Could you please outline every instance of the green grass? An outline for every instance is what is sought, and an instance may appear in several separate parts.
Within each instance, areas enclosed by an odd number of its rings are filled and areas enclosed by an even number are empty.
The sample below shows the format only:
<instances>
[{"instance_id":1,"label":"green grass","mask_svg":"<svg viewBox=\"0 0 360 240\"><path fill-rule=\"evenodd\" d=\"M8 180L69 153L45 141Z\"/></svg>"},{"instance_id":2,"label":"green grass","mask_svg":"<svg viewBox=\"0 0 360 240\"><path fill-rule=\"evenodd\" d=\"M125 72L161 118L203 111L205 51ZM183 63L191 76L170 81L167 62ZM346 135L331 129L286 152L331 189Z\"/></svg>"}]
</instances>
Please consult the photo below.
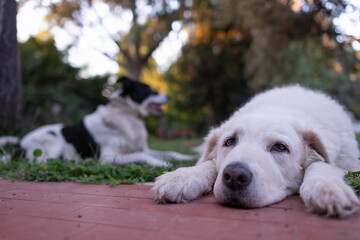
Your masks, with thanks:
<instances>
[{"instance_id":1,"label":"green grass","mask_svg":"<svg viewBox=\"0 0 360 240\"><path fill-rule=\"evenodd\" d=\"M97 159L87 159L78 163L74 161L66 161L59 159L50 159L43 163L29 162L28 158L27 159L13 160L5 163L0 161L0 177L5 177L13 180L42 182L47 181L53 181L58 182L67 181L71 181L83 183L116 185L117 184L125 184L151 182L165 171L172 171L179 167L194 165L196 161L181 162L171 161L169 166L165 167L153 167L146 165L142 165L134 163L130 163L123 166L116 166L109 164L101 164ZM161 140L151 137L149 144L151 148L159 150L171 150L180 152L186 154L195 154L187 149L182 149L181 146L189 140L180 139L170 140ZM13 150L12 146L1 150L0 155Z\"/></svg>"},{"instance_id":2,"label":"green grass","mask_svg":"<svg viewBox=\"0 0 360 240\"><path fill-rule=\"evenodd\" d=\"M104 183L112 185L123 184L140 183L154 181L154 179L165 171L170 171L173 167L152 167L145 165L139 165L132 163L119 167L107 164L101 164L97 161L93 159L88 159L79 163L75 163L75 161L64 161L60 159L50 159L45 163L30 163L26 158L18 161L13 161L6 163L0 163L0 176L7 177L13 180L18 180L42 182L49 181L57 182L68 181L72 181L84 183L100 184Z\"/></svg>"},{"instance_id":3,"label":"green grass","mask_svg":"<svg viewBox=\"0 0 360 240\"><path fill-rule=\"evenodd\" d=\"M345 179L348 184L353 187L354 191L359 195L360 195L360 171L354 172L349 171L345 176ZM356 138L360 149L360 134L356 134Z\"/></svg>"},{"instance_id":4,"label":"green grass","mask_svg":"<svg viewBox=\"0 0 360 240\"><path fill-rule=\"evenodd\" d=\"M350 171L346 174L345 178L346 182L351 186L352 186L355 192L359 195L360 195L360 171L356 172L352 172Z\"/></svg>"},{"instance_id":5,"label":"green grass","mask_svg":"<svg viewBox=\"0 0 360 240\"><path fill-rule=\"evenodd\" d=\"M194 152L192 151L190 147L183 147L187 145L192 145L201 144L203 140L199 138L195 139L181 139L183 138L175 139L161 139L150 136L149 139L149 143L148 143L150 148L162 151L174 151L185 154L194 155Z\"/></svg>"}]
</instances>

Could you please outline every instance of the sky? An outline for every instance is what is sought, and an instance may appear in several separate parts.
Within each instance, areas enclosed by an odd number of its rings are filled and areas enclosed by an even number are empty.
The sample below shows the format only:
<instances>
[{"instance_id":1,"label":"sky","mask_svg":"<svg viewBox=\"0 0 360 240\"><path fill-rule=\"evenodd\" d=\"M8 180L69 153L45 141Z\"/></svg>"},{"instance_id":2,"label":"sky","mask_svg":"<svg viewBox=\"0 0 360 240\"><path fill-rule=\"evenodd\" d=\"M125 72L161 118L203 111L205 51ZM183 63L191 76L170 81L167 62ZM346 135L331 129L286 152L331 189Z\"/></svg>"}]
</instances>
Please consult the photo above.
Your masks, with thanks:
<instances>
[{"instance_id":1,"label":"sky","mask_svg":"<svg viewBox=\"0 0 360 240\"><path fill-rule=\"evenodd\" d=\"M123 14L112 15L107 5L97 1L93 10L87 10L83 12L84 19L89 26L81 29L74 24L69 23L64 26L66 30L56 27L51 32L55 38L55 44L59 50L63 50L70 44L75 41L74 36L80 32L81 37L76 45L70 49L69 54L66 60L72 65L78 67L86 67L81 72L81 76L84 77L107 74L116 74L119 70L118 64L101 53L104 52L111 56L115 56L118 50L117 46L110 39L107 35L124 34L129 30L131 19L131 13L121 10ZM39 32L48 30L48 26L44 19L48 12L47 8L36 8L34 1L28 1L24 6L20 8L17 17L18 40L22 42L26 41L30 36L36 36ZM182 45L188 40L188 33L182 29L181 23L175 22L172 26L173 30L153 54L153 56L158 66L160 72L164 71L176 60L180 53ZM341 32L347 35L352 35L360 40L360 12L355 12L347 7L346 12L333 22L338 26ZM141 16L144 16L143 22L150 10L147 8L142 8ZM95 24L97 19L97 15L103 18L102 25ZM360 42L354 42L353 46L356 50L360 50ZM360 0L350 0L348 1L360 7ZM340 37L339 41L343 40Z\"/></svg>"}]
</instances>

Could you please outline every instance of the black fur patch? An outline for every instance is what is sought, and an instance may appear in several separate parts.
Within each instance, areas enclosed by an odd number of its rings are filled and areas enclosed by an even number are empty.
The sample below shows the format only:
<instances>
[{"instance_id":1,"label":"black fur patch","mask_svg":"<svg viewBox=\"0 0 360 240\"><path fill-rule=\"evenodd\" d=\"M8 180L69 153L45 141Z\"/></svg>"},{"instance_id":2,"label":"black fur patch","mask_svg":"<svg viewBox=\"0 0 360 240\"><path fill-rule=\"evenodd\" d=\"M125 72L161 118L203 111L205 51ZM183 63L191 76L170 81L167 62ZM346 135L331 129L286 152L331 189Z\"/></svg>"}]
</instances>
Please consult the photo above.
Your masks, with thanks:
<instances>
[{"instance_id":1,"label":"black fur patch","mask_svg":"<svg viewBox=\"0 0 360 240\"><path fill-rule=\"evenodd\" d=\"M21 147L19 144L17 144L16 149L12 154L11 159L16 160L18 160L24 158L26 154L26 150L22 148Z\"/></svg>"},{"instance_id":2,"label":"black fur patch","mask_svg":"<svg viewBox=\"0 0 360 240\"><path fill-rule=\"evenodd\" d=\"M86 128L82 120L81 122L75 125L65 126L61 131L66 141L74 146L77 152L81 157L83 159L87 158L88 157L100 156L100 147L95 141Z\"/></svg>"},{"instance_id":3,"label":"black fur patch","mask_svg":"<svg viewBox=\"0 0 360 240\"><path fill-rule=\"evenodd\" d=\"M152 90L148 85L138 82L132 80L126 77L122 77L117 81L123 84L123 88L122 86L123 91L120 96L124 97L129 96L132 100L140 104L147 98L151 95L157 95L158 93Z\"/></svg>"}]
</instances>

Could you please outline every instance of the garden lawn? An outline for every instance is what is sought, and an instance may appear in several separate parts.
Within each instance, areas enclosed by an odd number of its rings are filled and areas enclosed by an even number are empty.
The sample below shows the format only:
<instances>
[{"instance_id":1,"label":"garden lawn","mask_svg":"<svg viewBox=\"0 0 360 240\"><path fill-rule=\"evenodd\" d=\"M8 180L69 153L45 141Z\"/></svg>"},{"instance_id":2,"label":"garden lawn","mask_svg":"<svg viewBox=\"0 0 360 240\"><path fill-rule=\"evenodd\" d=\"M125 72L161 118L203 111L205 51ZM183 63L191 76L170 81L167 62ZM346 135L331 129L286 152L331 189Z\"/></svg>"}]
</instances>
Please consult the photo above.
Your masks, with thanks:
<instances>
[{"instance_id":1,"label":"garden lawn","mask_svg":"<svg viewBox=\"0 0 360 240\"><path fill-rule=\"evenodd\" d=\"M190 166L195 164L196 160L192 161L182 162L169 161L169 166L165 167L154 167L132 163L127 164L123 166L116 166L108 164L102 164L96 159L90 158L78 163L72 160L67 162L61 159L49 159L44 163L29 162L28 159L13 160L5 163L0 161L0 177L5 177L14 180L35 181L39 182L48 181L53 181L57 182L66 181L71 181L84 183L99 184L105 183L110 185L153 182L157 176L161 175L165 171L171 171L182 166ZM170 150L180 152L186 154L195 154L189 149L183 149L182 146L190 141L185 139L165 140L161 140L151 136L149 143L150 148L161 150ZM8 148L1 151L4 155L14 149ZM194 141L200 142L198 139ZM35 155L39 153L35 152Z\"/></svg>"}]
</instances>

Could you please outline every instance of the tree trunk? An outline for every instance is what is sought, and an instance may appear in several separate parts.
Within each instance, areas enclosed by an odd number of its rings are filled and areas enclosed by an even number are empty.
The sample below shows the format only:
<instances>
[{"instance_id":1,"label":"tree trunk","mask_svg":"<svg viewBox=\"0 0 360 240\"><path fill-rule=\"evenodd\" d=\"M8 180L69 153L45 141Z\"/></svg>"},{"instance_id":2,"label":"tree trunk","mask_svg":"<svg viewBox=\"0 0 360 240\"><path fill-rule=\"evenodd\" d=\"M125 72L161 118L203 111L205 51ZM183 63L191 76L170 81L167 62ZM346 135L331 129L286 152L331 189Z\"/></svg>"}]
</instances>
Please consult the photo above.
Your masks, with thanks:
<instances>
[{"instance_id":1,"label":"tree trunk","mask_svg":"<svg viewBox=\"0 0 360 240\"><path fill-rule=\"evenodd\" d=\"M125 65L130 78L136 81L140 81L140 76L145 64L141 64L138 60L137 58L136 60L130 63L126 63L123 65Z\"/></svg>"},{"instance_id":2,"label":"tree trunk","mask_svg":"<svg viewBox=\"0 0 360 240\"><path fill-rule=\"evenodd\" d=\"M17 40L16 18L17 8L15 0L0 0L0 124L8 129L14 129L18 127L21 119L21 85L20 62L20 55Z\"/></svg>"}]
</instances>

